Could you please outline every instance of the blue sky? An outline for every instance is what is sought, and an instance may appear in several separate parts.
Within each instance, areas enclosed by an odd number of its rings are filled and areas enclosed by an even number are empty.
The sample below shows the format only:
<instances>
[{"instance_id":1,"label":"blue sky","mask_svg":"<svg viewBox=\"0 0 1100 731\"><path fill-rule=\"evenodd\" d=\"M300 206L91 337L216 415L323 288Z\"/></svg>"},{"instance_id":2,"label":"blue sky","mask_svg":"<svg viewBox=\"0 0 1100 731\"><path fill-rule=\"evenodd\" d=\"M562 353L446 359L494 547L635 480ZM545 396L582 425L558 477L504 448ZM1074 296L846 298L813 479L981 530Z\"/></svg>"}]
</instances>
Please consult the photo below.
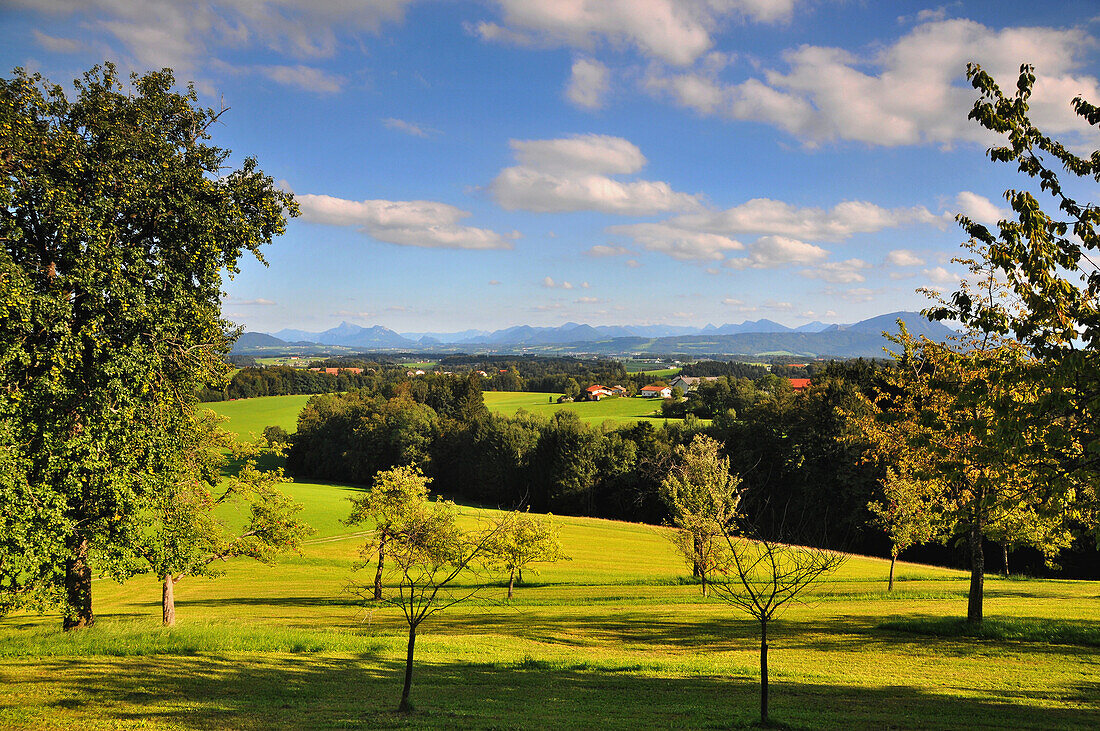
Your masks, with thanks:
<instances>
[{"instance_id":1,"label":"blue sky","mask_svg":"<svg viewBox=\"0 0 1100 731\"><path fill-rule=\"evenodd\" d=\"M963 238L954 214L995 222L1005 205L1000 192L1023 181L983 156L992 140L965 117L975 97L963 78L967 61L978 61L1010 89L1022 61L1038 67L1032 114L1046 129L1081 150L1100 148L1100 136L1075 119L1068 102L1078 94L1100 101L1100 7L1094 1L917 3L828 0L359 0L230 0L223 2L92 0L0 0L0 60L7 70L20 65L63 83L105 58L130 71L172 66L181 81L194 80L204 103L230 107L214 132L214 143L259 159L262 169L297 195L304 213L266 253L270 267L248 262L226 288L224 313L250 330L325 329L343 321L419 332L565 323L702 325L766 317L793 326L813 320L844 322L926 304L917 287L954 288L961 270L950 262ZM1095 183L1077 191L1096 201Z\"/></svg>"}]
</instances>

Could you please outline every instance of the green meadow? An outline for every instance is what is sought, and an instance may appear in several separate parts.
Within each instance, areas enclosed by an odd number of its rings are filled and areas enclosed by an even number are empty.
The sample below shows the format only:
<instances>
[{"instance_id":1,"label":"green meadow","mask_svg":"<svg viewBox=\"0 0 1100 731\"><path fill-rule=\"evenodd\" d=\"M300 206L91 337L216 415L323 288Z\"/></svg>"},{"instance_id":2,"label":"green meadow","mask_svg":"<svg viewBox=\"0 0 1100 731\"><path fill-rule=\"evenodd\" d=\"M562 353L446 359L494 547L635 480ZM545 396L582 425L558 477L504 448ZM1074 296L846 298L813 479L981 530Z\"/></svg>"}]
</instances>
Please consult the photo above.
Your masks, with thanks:
<instances>
[{"instance_id":1,"label":"green meadow","mask_svg":"<svg viewBox=\"0 0 1100 731\"><path fill-rule=\"evenodd\" d=\"M160 585L150 577L95 582L96 627L64 635L57 616L22 613L0 620L0 728L296 729L301 728L723 728L751 726L758 717L757 624L717 599L704 599L662 528L581 517L555 517L569 561L543 566L505 603L505 580L495 578L471 600L429 619L418 634L411 715L395 713L404 669L406 626L399 608L363 605L347 589L353 578L367 583L373 573L352 573L365 532L342 524L356 487L304 482L285 485L315 530L300 553L269 566L241 559L228 562L220 579L184 579L175 587L180 624L170 631L159 627ZM978 636L964 630L968 576L945 568L899 563L896 591L886 593L887 560L854 556L770 627L771 717L789 728L1065 728L1100 727L1100 582L987 578L986 625ZM212 404L239 434L274 423L293 429L292 397ZM493 516L493 511L463 508L463 519L470 527Z\"/></svg>"},{"instance_id":2,"label":"green meadow","mask_svg":"<svg viewBox=\"0 0 1100 731\"><path fill-rule=\"evenodd\" d=\"M483 392L485 403L490 411L510 416L522 409L534 414L549 416L560 410L574 411L585 423L598 424L609 421L616 425L633 423L642 420L662 421L659 399L627 398L609 398L596 402L578 402L558 404L556 400L562 394L531 392Z\"/></svg>"}]
</instances>

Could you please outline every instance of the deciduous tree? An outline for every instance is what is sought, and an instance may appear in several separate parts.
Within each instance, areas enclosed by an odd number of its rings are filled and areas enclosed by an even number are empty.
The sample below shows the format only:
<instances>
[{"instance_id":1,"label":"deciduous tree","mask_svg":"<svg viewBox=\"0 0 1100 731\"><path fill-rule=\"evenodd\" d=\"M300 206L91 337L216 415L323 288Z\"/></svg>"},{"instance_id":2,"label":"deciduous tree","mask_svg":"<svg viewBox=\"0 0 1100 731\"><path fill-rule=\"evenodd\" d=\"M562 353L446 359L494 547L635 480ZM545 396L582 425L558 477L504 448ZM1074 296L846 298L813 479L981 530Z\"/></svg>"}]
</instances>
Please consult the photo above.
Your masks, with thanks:
<instances>
[{"instance_id":1,"label":"deciduous tree","mask_svg":"<svg viewBox=\"0 0 1100 731\"><path fill-rule=\"evenodd\" d=\"M509 579L507 598L512 599L514 585L518 574L521 583L524 569L537 575L537 571L531 564L569 560L562 550L558 529L553 523L551 514L540 517L516 511L500 532L496 534L486 550L486 556L489 562L508 573Z\"/></svg>"},{"instance_id":2,"label":"deciduous tree","mask_svg":"<svg viewBox=\"0 0 1100 731\"><path fill-rule=\"evenodd\" d=\"M66 629L92 625L92 556L99 572L121 579L134 567L133 518L146 503L166 455L178 450L200 387L224 385L230 324L220 318L222 273L235 273L239 257L250 252L262 261L261 247L283 232L287 215L296 215L295 203L249 157L236 172L225 169L229 152L209 144L209 129L222 113L199 106L193 87L180 94L168 69L123 81L110 63L75 82L75 96L20 69L0 83L0 287L4 293L0 334L6 353L0 360L0 433L15 465L1 489L15 504L33 507L4 518L9 524L0 539L0 589L7 603L62 604ZM20 543L34 535L36 550L24 553Z\"/></svg>"},{"instance_id":3,"label":"deciduous tree","mask_svg":"<svg viewBox=\"0 0 1100 731\"><path fill-rule=\"evenodd\" d=\"M706 435L696 435L690 444L676 448L676 458L670 474L663 482L661 493L670 511L677 533L675 544L693 570L693 575L701 580L701 589L704 596L708 595L708 578L713 572L722 570L729 559L723 537L737 516L737 507L740 500L739 486L740 480L729 472L729 459L719 456L720 444Z\"/></svg>"}]
</instances>

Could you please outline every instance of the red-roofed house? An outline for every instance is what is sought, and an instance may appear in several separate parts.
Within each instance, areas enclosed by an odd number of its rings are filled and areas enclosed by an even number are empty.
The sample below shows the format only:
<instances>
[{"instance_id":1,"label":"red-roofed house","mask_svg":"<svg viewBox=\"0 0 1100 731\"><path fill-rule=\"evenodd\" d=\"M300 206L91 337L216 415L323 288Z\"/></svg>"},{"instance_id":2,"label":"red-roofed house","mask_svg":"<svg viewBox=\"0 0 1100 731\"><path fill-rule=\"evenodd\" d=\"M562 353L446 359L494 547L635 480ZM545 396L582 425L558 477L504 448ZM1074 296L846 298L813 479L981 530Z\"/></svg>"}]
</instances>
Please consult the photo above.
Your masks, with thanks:
<instances>
[{"instance_id":1,"label":"red-roofed house","mask_svg":"<svg viewBox=\"0 0 1100 731\"><path fill-rule=\"evenodd\" d=\"M639 395L646 398L670 398L672 390L670 386L649 385L641 388Z\"/></svg>"},{"instance_id":2,"label":"red-roofed house","mask_svg":"<svg viewBox=\"0 0 1100 731\"><path fill-rule=\"evenodd\" d=\"M800 392L811 386L811 379L807 378L789 378L788 380L792 388L796 392Z\"/></svg>"},{"instance_id":3,"label":"red-roofed house","mask_svg":"<svg viewBox=\"0 0 1100 731\"><path fill-rule=\"evenodd\" d=\"M591 401L598 401L603 398L608 397L612 395L612 391L600 385L593 385L586 388L584 392L585 399Z\"/></svg>"}]
</instances>

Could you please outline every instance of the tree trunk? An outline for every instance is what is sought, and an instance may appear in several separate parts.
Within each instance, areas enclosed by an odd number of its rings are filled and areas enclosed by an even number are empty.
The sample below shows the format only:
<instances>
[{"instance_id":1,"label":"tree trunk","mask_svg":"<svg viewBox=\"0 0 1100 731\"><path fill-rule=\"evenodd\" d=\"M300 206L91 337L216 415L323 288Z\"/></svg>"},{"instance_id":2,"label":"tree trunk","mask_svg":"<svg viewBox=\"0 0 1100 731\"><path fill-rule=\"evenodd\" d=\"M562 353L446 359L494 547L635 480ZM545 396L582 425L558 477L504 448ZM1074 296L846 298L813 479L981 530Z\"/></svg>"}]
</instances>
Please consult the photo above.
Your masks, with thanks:
<instances>
[{"instance_id":1,"label":"tree trunk","mask_svg":"<svg viewBox=\"0 0 1100 731\"><path fill-rule=\"evenodd\" d=\"M175 580L170 573L162 578L162 621L164 626L170 627L175 625L176 617L174 598L174 588Z\"/></svg>"},{"instance_id":2,"label":"tree trunk","mask_svg":"<svg viewBox=\"0 0 1100 731\"><path fill-rule=\"evenodd\" d=\"M1003 577L1008 578L1010 574L1009 565L1009 552L1007 543L1002 543L1003 561Z\"/></svg>"},{"instance_id":3,"label":"tree trunk","mask_svg":"<svg viewBox=\"0 0 1100 731\"><path fill-rule=\"evenodd\" d=\"M708 586L706 572L701 570L700 569L700 573L702 592L702 596L707 597L708 595Z\"/></svg>"},{"instance_id":4,"label":"tree trunk","mask_svg":"<svg viewBox=\"0 0 1100 731\"><path fill-rule=\"evenodd\" d=\"M75 534L69 541L70 556L65 562L65 583L67 604L62 628L67 631L89 627L95 623L92 607L92 572L88 562L89 539L81 534Z\"/></svg>"},{"instance_id":5,"label":"tree trunk","mask_svg":"<svg viewBox=\"0 0 1100 731\"><path fill-rule=\"evenodd\" d=\"M980 625L983 619L984 563L984 555L982 543L982 532L980 523L976 520L970 529L969 544L971 555L971 579L969 592L967 622L971 624Z\"/></svg>"},{"instance_id":6,"label":"tree trunk","mask_svg":"<svg viewBox=\"0 0 1100 731\"><path fill-rule=\"evenodd\" d=\"M382 597L382 582L384 566L386 541L387 537L385 532L382 532L379 539L378 558L378 563L374 586L374 601L381 601Z\"/></svg>"},{"instance_id":7,"label":"tree trunk","mask_svg":"<svg viewBox=\"0 0 1100 731\"><path fill-rule=\"evenodd\" d=\"M404 684L398 712L410 712L412 707L408 700L410 692L412 680L416 625L410 623Z\"/></svg>"},{"instance_id":8,"label":"tree trunk","mask_svg":"<svg viewBox=\"0 0 1100 731\"><path fill-rule=\"evenodd\" d=\"M701 578L702 574L702 568L700 558L701 552L702 552L700 540L698 536L692 536L693 550L693 578Z\"/></svg>"},{"instance_id":9,"label":"tree trunk","mask_svg":"<svg viewBox=\"0 0 1100 731\"><path fill-rule=\"evenodd\" d=\"M517 570L517 578L516 576L517 583L522 584L523 582L523 578L522 567L518 567Z\"/></svg>"},{"instance_id":10,"label":"tree trunk","mask_svg":"<svg viewBox=\"0 0 1100 731\"><path fill-rule=\"evenodd\" d=\"M510 579L508 589L507 598L510 599L513 597L513 589L515 577L515 569L513 569L510 575Z\"/></svg>"},{"instance_id":11,"label":"tree trunk","mask_svg":"<svg viewBox=\"0 0 1100 731\"><path fill-rule=\"evenodd\" d=\"M767 655L768 651L767 636L767 619L761 619L760 674L760 702L761 724L768 724L768 674Z\"/></svg>"},{"instance_id":12,"label":"tree trunk","mask_svg":"<svg viewBox=\"0 0 1100 731\"><path fill-rule=\"evenodd\" d=\"M888 592L892 592L894 587L895 567L896 560L897 556L897 552L892 552L889 573Z\"/></svg>"}]
</instances>

